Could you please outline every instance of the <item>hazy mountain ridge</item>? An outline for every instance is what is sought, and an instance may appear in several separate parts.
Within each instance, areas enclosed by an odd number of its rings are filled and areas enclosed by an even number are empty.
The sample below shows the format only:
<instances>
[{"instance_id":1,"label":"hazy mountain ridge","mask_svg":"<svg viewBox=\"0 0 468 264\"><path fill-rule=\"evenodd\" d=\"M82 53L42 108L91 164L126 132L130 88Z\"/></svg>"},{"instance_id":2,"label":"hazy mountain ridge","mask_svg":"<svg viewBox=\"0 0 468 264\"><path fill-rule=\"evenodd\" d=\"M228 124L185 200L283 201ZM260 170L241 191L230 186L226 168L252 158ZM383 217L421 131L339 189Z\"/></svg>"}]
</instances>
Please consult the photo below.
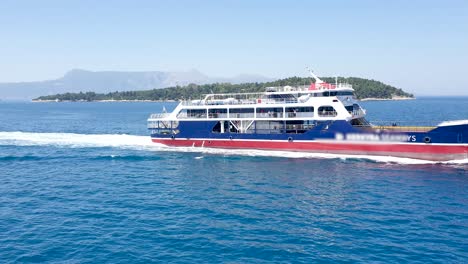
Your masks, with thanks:
<instances>
[{"instance_id":1,"label":"hazy mountain ridge","mask_svg":"<svg viewBox=\"0 0 468 264\"><path fill-rule=\"evenodd\" d=\"M129 91L155 89L164 88L174 86L184 86L191 83L198 84L207 84L211 83L224 82L236 84L247 82L262 82L274 80L274 79L258 75L252 75L244 74L229 78L220 78L210 77L196 70L172 72L156 71L91 71L79 69L73 69L60 78L51 80L32 82L0 83L0 99L15 100L28 100L43 95L50 95L71 92L90 91L98 93L106 93L118 91Z\"/></svg>"}]
</instances>

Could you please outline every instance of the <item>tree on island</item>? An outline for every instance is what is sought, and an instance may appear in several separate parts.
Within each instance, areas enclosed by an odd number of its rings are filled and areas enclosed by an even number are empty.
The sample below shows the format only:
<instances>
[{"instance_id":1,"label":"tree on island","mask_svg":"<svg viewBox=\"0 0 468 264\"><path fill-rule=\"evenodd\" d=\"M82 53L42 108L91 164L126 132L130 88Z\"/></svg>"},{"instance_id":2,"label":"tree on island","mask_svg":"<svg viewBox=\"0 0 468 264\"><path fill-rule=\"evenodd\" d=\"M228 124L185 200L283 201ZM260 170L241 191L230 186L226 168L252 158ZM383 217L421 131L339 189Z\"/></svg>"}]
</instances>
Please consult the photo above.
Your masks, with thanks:
<instances>
[{"instance_id":1,"label":"tree on island","mask_svg":"<svg viewBox=\"0 0 468 264\"><path fill-rule=\"evenodd\" d=\"M312 78L304 77L291 77L270 82L260 83L249 83L237 84L225 83L203 84L205 85L190 84L186 86L178 86L160 89L145 90L137 91L112 92L105 94L101 94L93 92L68 93L38 97L33 100L43 101L47 100L74 101L129 100L146 100L159 101L170 100L201 99L205 94L214 93L235 93L264 92L266 87L283 86L289 85L290 86L307 85L314 81ZM342 77L337 77L338 83L348 83L352 85L355 90L355 94L358 99L374 98L383 99L390 99L394 97L408 97L412 99L413 95L405 92L401 89L388 85L378 81L361 78L353 77L346 78ZM330 77L320 78L329 83L334 83L336 78Z\"/></svg>"}]
</instances>

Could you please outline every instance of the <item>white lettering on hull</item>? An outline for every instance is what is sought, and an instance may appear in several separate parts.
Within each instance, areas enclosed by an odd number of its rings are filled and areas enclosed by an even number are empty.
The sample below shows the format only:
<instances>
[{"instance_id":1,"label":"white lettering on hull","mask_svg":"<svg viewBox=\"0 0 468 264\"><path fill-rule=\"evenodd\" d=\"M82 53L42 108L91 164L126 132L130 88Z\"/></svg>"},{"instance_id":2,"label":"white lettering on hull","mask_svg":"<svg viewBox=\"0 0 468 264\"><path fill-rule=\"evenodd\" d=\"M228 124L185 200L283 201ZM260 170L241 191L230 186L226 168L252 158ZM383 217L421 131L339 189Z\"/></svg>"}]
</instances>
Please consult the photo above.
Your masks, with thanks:
<instances>
[{"instance_id":1,"label":"white lettering on hull","mask_svg":"<svg viewBox=\"0 0 468 264\"><path fill-rule=\"evenodd\" d=\"M380 141L391 142L414 142L416 141L416 137L415 135L393 134L373 134L367 133L369 134L361 133L347 133L349 134L336 133L335 135L335 139L339 141L343 140L356 141L369 141L376 142Z\"/></svg>"}]
</instances>

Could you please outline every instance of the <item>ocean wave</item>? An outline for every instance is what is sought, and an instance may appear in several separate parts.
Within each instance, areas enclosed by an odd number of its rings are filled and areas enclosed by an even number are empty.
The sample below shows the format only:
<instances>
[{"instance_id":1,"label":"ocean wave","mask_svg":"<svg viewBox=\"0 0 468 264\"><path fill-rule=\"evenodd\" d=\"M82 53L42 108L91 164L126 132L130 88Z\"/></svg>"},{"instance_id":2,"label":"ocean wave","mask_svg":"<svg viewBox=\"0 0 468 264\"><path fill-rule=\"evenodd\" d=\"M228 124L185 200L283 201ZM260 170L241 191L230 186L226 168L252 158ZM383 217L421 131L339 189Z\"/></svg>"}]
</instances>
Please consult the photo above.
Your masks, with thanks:
<instances>
[{"instance_id":1,"label":"ocean wave","mask_svg":"<svg viewBox=\"0 0 468 264\"><path fill-rule=\"evenodd\" d=\"M0 156L0 161L35 161L44 160L44 157L38 156L29 155L19 156L11 155L8 155L4 156Z\"/></svg>"},{"instance_id":2,"label":"ocean wave","mask_svg":"<svg viewBox=\"0 0 468 264\"><path fill-rule=\"evenodd\" d=\"M119 161L117 160L130 161L159 161L164 159L165 158L161 156L147 155L102 155L100 156L93 157L90 159L97 160L114 160Z\"/></svg>"},{"instance_id":3,"label":"ocean wave","mask_svg":"<svg viewBox=\"0 0 468 264\"><path fill-rule=\"evenodd\" d=\"M122 134L86 134L64 133L45 133L23 132L0 132L0 145L27 146L51 146L75 148L98 148L105 147L126 149L147 151L168 152L185 152L200 153L209 155L250 156L292 158L307 158L353 160L367 160L384 163L409 164L440 164L463 165L468 164L468 159L441 162L386 156L350 155L318 153L283 151L255 150L247 149L228 149L212 148L190 147L170 147L160 144L152 142L149 136L142 136ZM141 159L141 157L129 156L102 156L97 158L112 159ZM0 159L14 159L16 158L7 156ZM16 157L17 160L22 157Z\"/></svg>"}]
</instances>

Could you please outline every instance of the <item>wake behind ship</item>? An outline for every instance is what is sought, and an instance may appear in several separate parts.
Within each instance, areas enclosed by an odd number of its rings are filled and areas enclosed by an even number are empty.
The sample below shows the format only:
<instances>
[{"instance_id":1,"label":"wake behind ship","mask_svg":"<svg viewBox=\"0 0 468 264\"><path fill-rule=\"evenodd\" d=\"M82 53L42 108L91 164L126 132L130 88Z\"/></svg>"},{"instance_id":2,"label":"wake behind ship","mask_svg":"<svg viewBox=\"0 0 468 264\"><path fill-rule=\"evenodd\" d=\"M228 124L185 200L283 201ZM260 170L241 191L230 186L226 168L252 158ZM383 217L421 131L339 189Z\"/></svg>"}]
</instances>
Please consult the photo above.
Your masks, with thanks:
<instances>
[{"instance_id":1,"label":"wake behind ship","mask_svg":"<svg viewBox=\"0 0 468 264\"><path fill-rule=\"evenodd\" d=\"M393 124L386 126L374 126L365 119L366 113L355 98L352 86L345 83L328 84L311 72L316 82L308 86L267 87L265 92L257 93L207 94L204 99L183 101L170 113L152 114L147 121L153 142L171 146L181 146L273 150L359 155L389 156L438 161L444 161L468 159L468 120L444 122L434 127L408 126L400 126Z\"/></svg>"}]
</instances>

